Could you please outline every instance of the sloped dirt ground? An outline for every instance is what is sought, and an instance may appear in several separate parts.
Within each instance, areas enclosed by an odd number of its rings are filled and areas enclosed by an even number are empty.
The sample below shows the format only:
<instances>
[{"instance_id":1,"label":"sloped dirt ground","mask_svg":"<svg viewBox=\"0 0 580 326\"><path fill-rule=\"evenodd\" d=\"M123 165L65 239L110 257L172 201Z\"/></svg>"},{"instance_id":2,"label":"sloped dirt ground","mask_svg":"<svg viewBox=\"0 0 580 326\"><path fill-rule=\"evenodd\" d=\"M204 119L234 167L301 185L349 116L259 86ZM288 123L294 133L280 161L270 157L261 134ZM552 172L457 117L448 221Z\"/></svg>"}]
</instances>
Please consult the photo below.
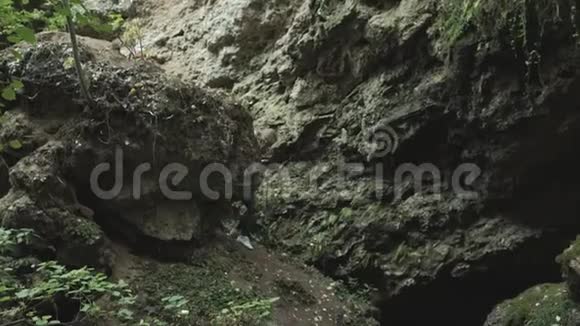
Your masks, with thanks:
<instances>
[{"instance_id":1,"label":"sloped dirt ground","mask_svg":"<svg viewBox=\"0 0 580 326\"><path fill-rule=\"evenodd\" d=\"M192 307L183 307L196 313L198 317L183 321L177 320L173 322L180 325L210 325L212 316L228 306L228 299L238 304L258 298L272 299L279 298L273 305L271 318L263 325L317 325L324 326L347 325L373 325L374 321L368 316L369 310L362 298L351 294L340 284L322 276L318 271L292 260L285 254L274 253L259 245L252 251L222 234L202 248L181 249L182 257L188 257L179 263L169 263L139 255L135 255L125 246L116 243L114 249L116 260L112 274L114 278L128 281L144 299L139 299L140 306L137 314L148 314L147 303L153 304L164 296L181 294L190 300ZM241 293L250 294L246 299ZM200 304L203 308L195 307Z\"/></svg>"}]
</instances>

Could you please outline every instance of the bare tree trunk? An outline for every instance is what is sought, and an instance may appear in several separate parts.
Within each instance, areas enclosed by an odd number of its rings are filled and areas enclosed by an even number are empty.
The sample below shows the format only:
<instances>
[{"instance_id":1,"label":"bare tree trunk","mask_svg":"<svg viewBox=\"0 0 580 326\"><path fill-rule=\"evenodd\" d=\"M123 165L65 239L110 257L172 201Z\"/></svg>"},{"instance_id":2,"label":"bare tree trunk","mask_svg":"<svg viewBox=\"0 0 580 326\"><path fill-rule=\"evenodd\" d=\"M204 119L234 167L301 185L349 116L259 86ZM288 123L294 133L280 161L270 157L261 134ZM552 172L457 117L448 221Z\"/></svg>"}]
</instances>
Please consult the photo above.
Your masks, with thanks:
<instances>
[{"instance_id":1,"label":"bare tree trunk","mask_svg":"<svg viewBox=\"0 0 580 326\"><path fill-rule=\"evenodd\" d=\"M82 68L80 57L75 28L70 5L69 0L62 0L65 9L67 13L66 17L67 21L67 26L69 31L73 52L74 59L77 75L79 79L82 95L89 104L92 105L92 100L88 88L84 74Z\"/></svg>"}]
</instances>

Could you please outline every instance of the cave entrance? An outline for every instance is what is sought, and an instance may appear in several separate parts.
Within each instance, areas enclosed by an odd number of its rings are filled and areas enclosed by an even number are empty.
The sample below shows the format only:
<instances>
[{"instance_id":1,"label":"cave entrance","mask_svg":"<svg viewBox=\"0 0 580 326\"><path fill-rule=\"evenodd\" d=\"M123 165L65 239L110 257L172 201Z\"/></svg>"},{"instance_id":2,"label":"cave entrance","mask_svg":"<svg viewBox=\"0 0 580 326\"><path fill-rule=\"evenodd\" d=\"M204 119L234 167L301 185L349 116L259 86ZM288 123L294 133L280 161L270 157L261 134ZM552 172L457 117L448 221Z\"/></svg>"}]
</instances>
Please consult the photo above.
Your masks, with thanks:
<instances>
[{"instance_id":1,"label":"cave entrance","mask_svg":"<svg viewBox=\"0 0 580 326\"><path fill-rule=\"evenodd\" d=\"M450 271L446 272L447 277L440 277L435 281L423 287L417 287L390 300L386 300L381 303L381 319L382 325L395 326L410 326L431 324L453 326L482 326L495 305L505 300L515 297L527 289L538 284L561 282L560 268L553 259L566 248L577 233L573 231L566 234L556 232L527 244L522 245L520 252L513 252L473 266L478 272L470 273L466 278L452 278Z\"/></svg>"}]
</instances>

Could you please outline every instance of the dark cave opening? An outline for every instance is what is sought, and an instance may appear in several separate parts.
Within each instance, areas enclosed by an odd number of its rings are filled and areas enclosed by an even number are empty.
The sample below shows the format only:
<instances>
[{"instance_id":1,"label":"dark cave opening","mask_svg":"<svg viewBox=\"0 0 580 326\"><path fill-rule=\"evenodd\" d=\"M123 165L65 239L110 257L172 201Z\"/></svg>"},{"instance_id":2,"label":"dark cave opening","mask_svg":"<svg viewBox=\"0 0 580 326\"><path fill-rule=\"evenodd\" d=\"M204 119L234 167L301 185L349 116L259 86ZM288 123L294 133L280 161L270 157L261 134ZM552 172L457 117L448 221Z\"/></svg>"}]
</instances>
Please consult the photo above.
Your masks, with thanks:
<instances>
[{"instance_id":1,"label":"dark cave opening","mask_svg":"<svg viewBox=\"0 0 580 326\"><path fill-rule=\"evenodd\" d=\"M578 190L580 183L580 159L579 150L580 128L576 125L566 137L544 134L537 135L537 139L521 145L518 152L514 153L513 167L507 173L496 176L497 189L492 189L486 212L492 214L499 212L522 224L541 230L541 237L520 245L518 250L487 258L470 268L472 272L461 278L452 277L451 269L425 286L417 286L391 299L385 299L380 304L382 325L399 326L431 324L455 326L481 326L495 306L504 301L515 297L531 287L541 284L562 282L560 267L554 259L567 248L580 231L578 216L580 212L580 194ZM536 148L543 148L540 153Z\"/></svg>"},{"instance_id":2,"label":"dark cave opening","mask_svg":"<svg viewBox=\"0 0 580 326\"><path fill-rule=\"evenodd\" d=\"M58 320L60 323L64 323L76 326L83 317L83 313L81 313L81 304L79 300L69 298L61 294L56 294L51 300L47 300L37 303L34 309L37 315L44 316L51 316L54 320Z\"/></svg>"},{"instance_id":3,"label":"dark cave opening","mask_svg":"<svg viewBox=\"0 0 580 326\"><path fill-rule=\"evenodd\" d=\"M57 298L56 302L56 306L58 310L58 318L60 322L67 323L72 323L78 321L81 311L81 304L79 300L73 300L69 299L62 297L64 298Z\"/></svg>"},{"instance_id":4,"label":"dark cave opening","mask_svg":"<svg viewBox=\"0 0 580 326\"><path fill-rule=\"evenodd\" d=\"M392 326L408 326L432 324L454 326L479 326L483 325L488 315L498 303L516 296L525 290L533 286L544 283L554 283L561 282L560 269L553 259L569 244L574 232L564 234L555 233L546 238L539 239L522 247L522 252L506 254L502 256L473 267L477 271L464 278L453 278L449 270L445 275L428 285L416 287L409 291L398 296L394 299L381 301L381 324Z\"/></svg>"}]
</instances>

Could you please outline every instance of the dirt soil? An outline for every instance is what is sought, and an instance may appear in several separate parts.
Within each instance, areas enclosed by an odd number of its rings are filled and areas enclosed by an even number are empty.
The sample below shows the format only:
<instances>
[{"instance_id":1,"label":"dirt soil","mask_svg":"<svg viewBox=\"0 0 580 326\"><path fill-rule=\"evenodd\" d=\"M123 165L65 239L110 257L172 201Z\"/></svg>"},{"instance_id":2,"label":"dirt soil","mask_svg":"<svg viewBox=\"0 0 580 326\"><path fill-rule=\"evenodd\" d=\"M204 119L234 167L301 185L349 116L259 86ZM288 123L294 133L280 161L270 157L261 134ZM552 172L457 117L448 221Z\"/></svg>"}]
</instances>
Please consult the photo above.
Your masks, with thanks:
<instances>
[{"instance_id":1,"label":"dirt soil","mask_svg":"<svg viewBox=\"0 0 580 326\"><path fill-rule=\"evenodd\" d=\"M363 313L369 309L361 299L348 293L342 284L325 277L311 267L293 262L288 255L275 253L256 243L254 250L250 250L225 235L219 235L215 240L200 250L191 248L189 259L181 263L161 262L156 259L132 253L126 246L116 243L113 248L116 257L113 272L113 278L127 281L134 286L139 297L146 291L153 271L168 270L169 274L176 273L169 279L161 280L153 286L170 288L181 283L179 273L187 270L189 275L204 275L209 278L201 282L212 282L208 279L219 279L222 287L232 287L236 292L253 293L265 298L280 298L274 303L271 319L264 325L314 325L323 326L346 325L370 325L370 320L364 321ZM195 325L214 325L210 320L192 321ZM184 296L194 302L196 298ZM215 307L218 312L225 307ZM174 289L179 293L182 289Z\"/></svg>"}]
</instances>

